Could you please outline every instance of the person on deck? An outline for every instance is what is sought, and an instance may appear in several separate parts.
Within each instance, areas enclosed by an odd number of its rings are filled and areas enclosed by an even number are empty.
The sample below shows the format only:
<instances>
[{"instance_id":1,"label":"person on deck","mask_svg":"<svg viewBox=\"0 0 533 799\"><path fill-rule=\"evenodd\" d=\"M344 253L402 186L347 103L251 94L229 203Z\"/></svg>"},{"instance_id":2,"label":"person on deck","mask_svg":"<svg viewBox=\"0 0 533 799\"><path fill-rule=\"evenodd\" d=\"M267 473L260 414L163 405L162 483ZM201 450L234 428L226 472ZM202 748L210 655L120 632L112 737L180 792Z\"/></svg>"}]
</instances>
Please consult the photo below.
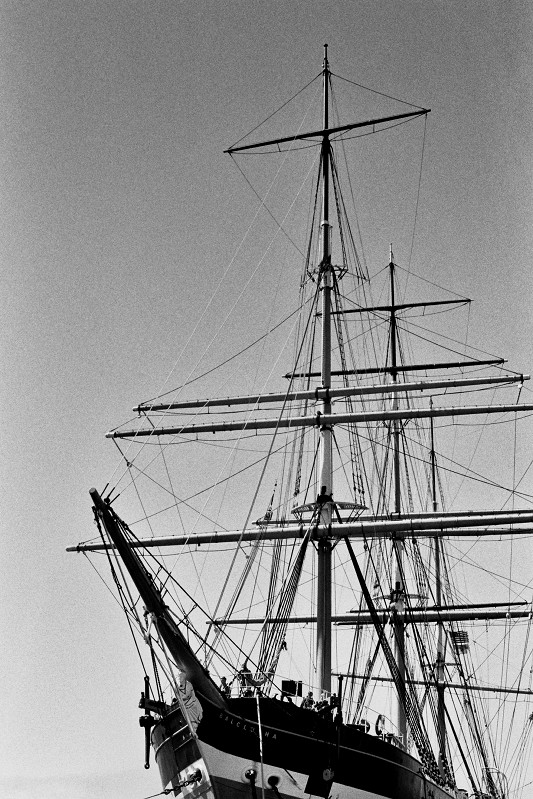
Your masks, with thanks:
<instances>
[{"instance_id":1,"label":"person on deck","mask_svg":"<svg viewBox=\"0 0 533 799\"><path fill-rule=\"evenodd\" d=\"M326 715L329 710L329 704L326 695L322 694L321 698L315 705L315 711L323 716Z\"/></svg>"},{"instance_id":2,"label":"person on deck","mask_svg":"<svg viewBox=\"0 0 533 799\"><path fill-rule=\"evenodd\" d=\"M252 674L248 666L247 659L243 664L240 670L237 674L237 678L239 683L239 696L253 696L253 691L251 687L251 682Z\"/></svg>"}]
</instances>

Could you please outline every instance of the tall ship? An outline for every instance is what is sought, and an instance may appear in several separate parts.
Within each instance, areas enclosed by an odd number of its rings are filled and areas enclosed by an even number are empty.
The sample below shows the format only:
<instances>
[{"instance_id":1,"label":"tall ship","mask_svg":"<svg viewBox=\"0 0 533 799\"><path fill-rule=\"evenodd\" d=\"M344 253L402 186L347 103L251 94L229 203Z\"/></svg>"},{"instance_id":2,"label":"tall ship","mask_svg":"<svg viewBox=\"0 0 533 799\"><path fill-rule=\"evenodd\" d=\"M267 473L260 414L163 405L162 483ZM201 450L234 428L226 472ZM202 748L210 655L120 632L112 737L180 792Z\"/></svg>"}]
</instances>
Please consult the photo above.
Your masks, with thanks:
<instances>
[{"instance_id":1,"label":"tall ship","mask_svg":"<svg viewBox=\"0 0 533 799\"><path fill-rule=\"evenodd\" d=\"M227 318L209 307L183 350L199 355L177 386L135 406L136 418L106 434L117 447L120 465L112 482L91 491L95 531L90 540L68 548L104 564L135 640L140 663L140 726L145 738L145 767L155 763L161 778L161 794L210 799L523 799L527 796L533 715L532 696L531 580L524 575L533 529L532 459L520 453L533 409L527 390L528 375L510 369L502 357L473 346L459 337L469 324L470 300L411 270L410 255L386 239L380 269L368 269L361 218L380 212L396 191L396 167L407 151L400 141L414 131L422 153L429 110L406 103L396 112L343 121L337 114L334 76L325 47L322 69L309 85L320 110L313 124L307 108L293 128L273 136L247 136L225 151L246 177L244 162L275 176L254 199L269 236L263 255L256 254L262 236L242 240L250 247L249 278L227 301ZM372 179L364 164L368 145L383 147L391 178L383 187L383 205L361 207L360 193ZM202 356L199 343L206 337L220 351L217 362ZM282 171L296 186L279 188Z\"/></svg>"}]
</instances>

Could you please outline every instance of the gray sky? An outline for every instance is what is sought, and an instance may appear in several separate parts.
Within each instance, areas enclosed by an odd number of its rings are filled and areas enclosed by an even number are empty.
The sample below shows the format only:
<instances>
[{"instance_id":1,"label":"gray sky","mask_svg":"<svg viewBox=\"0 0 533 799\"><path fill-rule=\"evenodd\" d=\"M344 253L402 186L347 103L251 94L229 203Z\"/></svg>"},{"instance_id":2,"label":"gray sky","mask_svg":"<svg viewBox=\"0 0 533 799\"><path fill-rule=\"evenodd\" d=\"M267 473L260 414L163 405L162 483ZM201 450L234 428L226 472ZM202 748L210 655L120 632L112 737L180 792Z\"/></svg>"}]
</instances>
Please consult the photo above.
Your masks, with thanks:
<instances>
[{"instance_id":1,"label":"gray sky","mask_svg":"<svg viewBox=\"0 0 533 799\"><path fill-rule=\"evenodd\" d=\"M120 612L84 558L65 554L65 546L93 536L88 488L104 485L116 466L116 450L102 433L130 416L132 404L154 394L163 383L185 337L202 310L211 282L229 259L248 222L253 199L223 150L320 72L323 42L329 42L332 71L391 95L433 108L428 124L419 237L413 253L413 268L420 273L430 263L430 278L478 301L472 340L507 357L516 370L532 372L531 272L533 11L527 1L341 0L178 2L119 0L0 0L1 269L2 531L0 538L3 704L8 710L0 736L0 793L11 799L97 799L140 799L159 790L158 773L142 769L143 739L137 720L142 677ZM385 239L371 264L385 265L389 241Z\"/></svg>"}]
</instances>

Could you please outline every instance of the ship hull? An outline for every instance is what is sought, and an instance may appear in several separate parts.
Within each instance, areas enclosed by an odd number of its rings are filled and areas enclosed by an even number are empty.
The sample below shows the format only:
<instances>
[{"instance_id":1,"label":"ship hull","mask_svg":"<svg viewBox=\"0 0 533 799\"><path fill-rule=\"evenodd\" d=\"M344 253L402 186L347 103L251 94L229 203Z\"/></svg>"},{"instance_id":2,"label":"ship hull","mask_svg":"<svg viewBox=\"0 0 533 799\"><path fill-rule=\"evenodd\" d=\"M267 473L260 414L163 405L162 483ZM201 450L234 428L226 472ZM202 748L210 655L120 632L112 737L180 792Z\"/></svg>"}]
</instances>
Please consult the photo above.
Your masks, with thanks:
<instances>
[{"instance_id":1,"label":"ship hull","mask_svg":"<svg viewBox=\"0 0 533 799\"><path fill-rule=\"evenodd\" d=\"M259 725L256 699L231 700L227 710L218 708L208 702L202 701L204 715L194 737L177 709L154 728L152 738L164 788L172 784L177 795L220 799L246 798L251 799L309 798L354 799L449 799L456 794L442 789L423 775L420 762L397 747L352 725L339 726L311 711L306 711L284 702L262 698L259 705L261 721ZM178 788L196 772L201 772L201 779L182 789Z\"/></svg>"}]
</instances>

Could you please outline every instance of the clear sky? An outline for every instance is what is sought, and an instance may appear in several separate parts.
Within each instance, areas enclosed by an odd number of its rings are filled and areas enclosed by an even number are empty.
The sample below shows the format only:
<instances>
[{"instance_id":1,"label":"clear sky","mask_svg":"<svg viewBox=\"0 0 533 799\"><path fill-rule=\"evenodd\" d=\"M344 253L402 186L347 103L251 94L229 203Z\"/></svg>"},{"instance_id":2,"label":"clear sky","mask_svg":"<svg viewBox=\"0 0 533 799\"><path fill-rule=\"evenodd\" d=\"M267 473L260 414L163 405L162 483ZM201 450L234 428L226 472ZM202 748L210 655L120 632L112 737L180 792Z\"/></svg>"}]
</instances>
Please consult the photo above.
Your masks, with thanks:
<instances>
[{"instance_id":1,"label":"clear sky","mask_svg":"<svg viewBox=\"0 0 533 799\"><path fill-rule=\"evenodd\" d=\"M3 717L0 734L0 795L10 799L140 799L159 790L158 774L143 769L143 738L137 720L142 678L123 617L84 557L65 553L66 546L93 535L88 488L105 484L116 464L116 451L103 432L129 417L134 403L156 393L204 304L213 275L226 263L246 224L251 198L223 150L320 72L323 43L328 42L332 71L383 92L430 108L420 230L435 233L435 245L414 248L413 268L421 272L420 253L432 258L431 278L477 300L477 343L509 357L512 368L532 372L532 210L533 9L528 0L335 0L210 0L0 0L0 261L2 446L0 555ZM388 238L372 263L386 263Z\"/></svg>"}]
</instances>

